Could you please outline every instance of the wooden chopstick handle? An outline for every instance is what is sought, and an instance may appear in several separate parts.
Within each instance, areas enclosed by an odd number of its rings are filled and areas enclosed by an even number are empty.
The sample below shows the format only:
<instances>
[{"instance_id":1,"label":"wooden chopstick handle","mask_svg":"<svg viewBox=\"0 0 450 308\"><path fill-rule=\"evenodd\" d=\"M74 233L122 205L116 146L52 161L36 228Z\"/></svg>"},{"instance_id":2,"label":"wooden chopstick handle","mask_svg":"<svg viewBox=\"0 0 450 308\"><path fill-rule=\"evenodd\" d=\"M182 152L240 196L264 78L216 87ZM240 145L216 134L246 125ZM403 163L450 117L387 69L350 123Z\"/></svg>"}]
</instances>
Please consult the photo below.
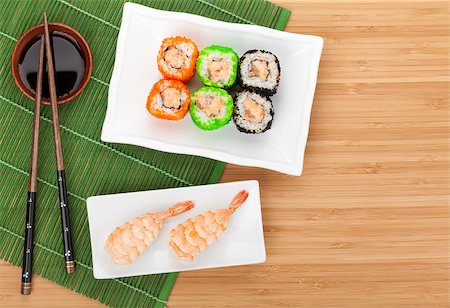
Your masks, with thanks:
<instances>
[{"instance_id":1,"label":"wooden chopstick handle","mask_svg":"<svg viewBox=\"0 0 450 308\"><path fill-rule=\"evenodd\" d=\"M74 272L74 259L72 245L72 240L69 219L69 215L67 193L65 174L63 160L58 111L58 107L54 70L53 55L50 35L46 13L44 13L45 52L46 50L48 80L50 93L51 108L55 150L59 195L61 215L62 231L63 235L64 255L66 268L66 272L69 274Z\"/></svg>"},{"instance_id":2,"label":"wooden chopstick handle","mask_svg":"<svg viewBox=\"0 0 450 308\"><path fill-rule=\"evenodd\" d=\"M26 218L25 237L23 253L22 271L22 275L21 294L27 295L31 293L32 268L33 250L34 221L35 208L36 200L36 192L28 191L27 207Z\"/></svg>"},{"instance_id":3,"label":"wooden chopstick handle","mask_svg":"<svg viewBox=\"0 0 450 308\"><path fill-rule=\"evenodd\" d=\"M69 274L74 272L74 256L73 252L71 231L70 227L69 214L67 192L66 184L65 171L63 170L57 170L58 184L60 205L61 215L62 231L63 235L64 255L66 267L66 272Z\"/></svg>"}]
</instances>

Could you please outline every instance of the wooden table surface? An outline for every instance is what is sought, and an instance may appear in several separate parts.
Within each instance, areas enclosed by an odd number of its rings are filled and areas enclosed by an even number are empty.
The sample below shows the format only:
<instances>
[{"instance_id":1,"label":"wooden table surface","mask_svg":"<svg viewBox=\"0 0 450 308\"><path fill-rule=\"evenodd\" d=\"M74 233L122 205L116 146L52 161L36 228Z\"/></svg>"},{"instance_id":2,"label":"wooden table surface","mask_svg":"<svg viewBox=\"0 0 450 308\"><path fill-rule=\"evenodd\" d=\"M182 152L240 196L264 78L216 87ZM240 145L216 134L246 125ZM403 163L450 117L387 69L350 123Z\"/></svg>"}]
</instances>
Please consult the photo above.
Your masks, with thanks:
<instances>
[{"instance_id":1,"label":"wooden table surface","mask_svg":"<svg viewBox=\"0 0 450 308\"><path fill-rule=\"evenodd\" d=\"M299 1L279 0L275 2L293 11L286 31L323 36L325 41L312 115L303 176L293 177L265 170L228 165L222 178L223 182L248 179L259 179L261 188L267 262L261 265L207 270L181 273L169 299L169 307L219 307L342 306L415 305L427 307L447 306L449 301L449 151L449 96L448 92L449 22L448 1L389 0L305 0ZM33 294L27 297L19 295L20 269L0 261L0 307L62 306L95 307L101 304L38 277L33 280Z\"/></svg>"}]
</instances>

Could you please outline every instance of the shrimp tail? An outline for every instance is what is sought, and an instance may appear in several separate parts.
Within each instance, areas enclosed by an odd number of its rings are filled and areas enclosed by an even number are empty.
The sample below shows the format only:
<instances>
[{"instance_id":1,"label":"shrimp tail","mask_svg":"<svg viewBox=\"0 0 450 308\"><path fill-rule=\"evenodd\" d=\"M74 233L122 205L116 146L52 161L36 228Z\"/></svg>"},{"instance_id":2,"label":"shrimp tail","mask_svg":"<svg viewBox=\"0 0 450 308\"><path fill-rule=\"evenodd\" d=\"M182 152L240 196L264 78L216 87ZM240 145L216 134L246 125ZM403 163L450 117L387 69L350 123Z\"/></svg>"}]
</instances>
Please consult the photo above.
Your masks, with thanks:
<instances>
[{"instance_id":1,"label":"shrimp tail","mask_svg":"<svg viewBox=\"0 0 450 308\"><path fill-rule=\"evenodd\" d=\"M173 217L183 213L193 208L195 204L191 201L183 201L185 202L180 202L176 204L170 208L165 211L161 212L157 214L157 218L161 221L171 217Z\"/></svg>"},{"instance_id":2,"label":"shrimp tail","mask_svg":"<svg viewBox=\"0 0 450 308\"><path fill-rule=\"evenodd\" d=\"M194 203L191 201L185 201L176 204L170 208L169 209L171 216L175 216L185 212L193 208L194 207Z\"/></svg>"},{"instance_id":3,"label":"shrimp tail","mask_svg":"<svg viewBox=\"0 0 450 308\"><path fill-rule=\"evenodd\" d=\"M249 194L248 191L244 190L242 190L235 196L230 205L229 208L232 212L235 212L247 199Z\"/></svg>"}]
</instances>

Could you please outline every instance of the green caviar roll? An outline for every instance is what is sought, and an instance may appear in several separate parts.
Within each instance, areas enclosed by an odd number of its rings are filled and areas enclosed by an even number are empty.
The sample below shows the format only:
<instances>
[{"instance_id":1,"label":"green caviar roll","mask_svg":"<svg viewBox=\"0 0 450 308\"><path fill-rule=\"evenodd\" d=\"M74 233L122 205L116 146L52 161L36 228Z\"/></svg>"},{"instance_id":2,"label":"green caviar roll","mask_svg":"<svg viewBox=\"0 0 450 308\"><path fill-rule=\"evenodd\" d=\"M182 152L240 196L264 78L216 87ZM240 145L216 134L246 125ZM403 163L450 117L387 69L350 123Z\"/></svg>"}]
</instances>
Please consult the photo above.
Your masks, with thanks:
<instances>
[{"instance_id":1,"label":"green caviar roll","mask_svg":"<svg viewBox=\"0 0 450 308\"><path fill-rule=\"evenodd\" d=\"M236 80L237 70L239 58L235 51L230 48L221 46L212 45L200 51L196 66L197 73L202 81L205 85L223 88L227 88L232 86Z\"/></svg>"},{"instance_id":2,"label":"green caviar roll","mask_svg":"<svg viewBox=\"0 0 450 308\"><path fill-rule=\"evenodd\" d=\"M204 130L212 130L217 129L229 123L233 113L233 99L225 90L217 88L205 86L192 93L191 95L190 114L193 121L198 127Z\"/></svg>"}]
</instances>

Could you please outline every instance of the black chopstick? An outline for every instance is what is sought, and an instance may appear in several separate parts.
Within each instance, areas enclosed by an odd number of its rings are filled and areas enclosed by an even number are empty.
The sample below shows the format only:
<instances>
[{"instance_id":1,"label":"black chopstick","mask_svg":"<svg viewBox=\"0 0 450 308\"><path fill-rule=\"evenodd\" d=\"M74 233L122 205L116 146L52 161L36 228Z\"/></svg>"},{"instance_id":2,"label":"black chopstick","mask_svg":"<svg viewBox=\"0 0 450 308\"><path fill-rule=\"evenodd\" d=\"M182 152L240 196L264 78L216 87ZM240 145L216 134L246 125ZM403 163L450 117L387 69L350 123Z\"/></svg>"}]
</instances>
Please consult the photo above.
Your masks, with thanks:
<instances>
[{"instance_id":1,"label":"black chopstick","mask_svg":"<svg viewBox=\"0 0 450 308\"><path fill-rule=\"evenodd\" d=\"M28 295L31 293L33 246L34 225L34 221L37 187L37 174L38 152L40 117L40 110L42 94L42 84L44 60L44 37L42 34L41 37L39 58L35 102L32 138L29 179L27 205L24 248L23 251L22 274L21 294Z\"/></svg>"},{"instance_id":2,"label":"black chopstick","mask_svg":"<svg viewBox=\"0 0 450 308\"><path fill-rule=\"evenodd\" d=\"M63 239L65 264L67 274L73 273L75 268L72 244L72 240L69 219L68 203L66 183L61 143L60 129L58 112L56 86L55 82L52 46L50 42L50 35L46 13L44 13L45 43L48 79L50 94L51 109L54 139L57 170L57 178L59 193Z\"/></svg>"}]
</instances>

